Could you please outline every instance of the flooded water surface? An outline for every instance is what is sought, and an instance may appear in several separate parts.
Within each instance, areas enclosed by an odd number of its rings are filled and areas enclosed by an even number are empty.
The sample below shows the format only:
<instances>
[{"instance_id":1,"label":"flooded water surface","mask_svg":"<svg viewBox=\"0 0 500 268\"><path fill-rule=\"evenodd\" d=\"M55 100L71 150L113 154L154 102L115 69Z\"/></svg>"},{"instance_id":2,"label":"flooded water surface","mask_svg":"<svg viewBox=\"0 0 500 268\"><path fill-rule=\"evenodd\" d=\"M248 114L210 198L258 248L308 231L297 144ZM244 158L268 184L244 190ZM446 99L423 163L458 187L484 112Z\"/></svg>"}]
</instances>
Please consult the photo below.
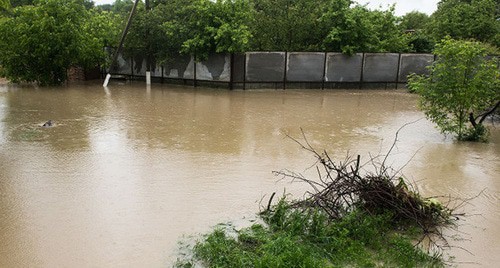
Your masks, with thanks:
<instances>
[{"instance_id":1,"label":"flooded water surface","mask_svg":"<svg viewBox=\"0 0 500 268\"><path fill-rule=\"evenodd\" d=\"M216 223L252 217L259 209L259 200L266 200L272 192L286 192L299 196L308 189L306 185L280 180L272 175L273 170L288 169L314 177L314 159L286 135L301 139L303 130L308 140L315 148L328 150L335 158L343 159L346 154L368 156L386 152L393 143L396 131L405 123L414 122L400 131L397 144L389 160L396 168L406 165L403 171L415 183L424 196L450 195L465 198L476 196L463 210L474 215L460 222L461 241L450 240L454 248L449 250L458 266L495 266L500 260L500 129L492 127L490 143L460 143L441 135L417 108L417 97L403 91L347 90L258 90L246 91L154 85L148 89L142 83L120 84L113 82L106 91L98 84L77 85L60 88L41 88L0 85L0 267L169 267L176 258L177 242L186 236L206 232ZM54 125L46 129L40 126L50 118Z\"/></svg>"}]
</instances>

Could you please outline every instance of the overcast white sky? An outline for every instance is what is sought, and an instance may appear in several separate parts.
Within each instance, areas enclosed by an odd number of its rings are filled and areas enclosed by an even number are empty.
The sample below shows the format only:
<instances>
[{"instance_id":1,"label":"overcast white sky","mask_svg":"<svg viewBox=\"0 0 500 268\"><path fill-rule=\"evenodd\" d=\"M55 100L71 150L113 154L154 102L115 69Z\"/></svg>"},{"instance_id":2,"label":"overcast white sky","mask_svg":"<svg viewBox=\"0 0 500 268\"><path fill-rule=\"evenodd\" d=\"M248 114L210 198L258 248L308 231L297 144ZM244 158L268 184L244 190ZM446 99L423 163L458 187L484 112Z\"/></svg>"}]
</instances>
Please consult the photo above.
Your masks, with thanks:
<instances>
[{"instance_id":1,"label":"overcast white sky","mask_svg":"<svg viewBox=\"0 0 500 268\"><path fill-rule=\"evenodd\" d=\"M378 9L381 5L382 9L387 9L391 5L395 3L396 5L395 11L396 15L400 16L412 11L419 11L425 13L429 15L433 13L437 8L437 4L440 0L380 0L357 0L358 3L363 4L368 3L368 7L371 9Z\"/></svg>"},{"instance_id":2,"label":"overcast white sky","mask_svg":"<svg viewBox=\"0 0 500 268\"><path fill-rule=\"evenodd\" d=\"M358 3L363 4L368 4L369 9L377 9L381 7L382 9L386 9L392 4L396 3L396 8L395 13L399 16L403 15L414 10L426 13L430 15L437 9L437 4L440 0L357 0ZM113 3L115 0L94 0L96 5L109 3Z\"/></svg>"}]
</instances>

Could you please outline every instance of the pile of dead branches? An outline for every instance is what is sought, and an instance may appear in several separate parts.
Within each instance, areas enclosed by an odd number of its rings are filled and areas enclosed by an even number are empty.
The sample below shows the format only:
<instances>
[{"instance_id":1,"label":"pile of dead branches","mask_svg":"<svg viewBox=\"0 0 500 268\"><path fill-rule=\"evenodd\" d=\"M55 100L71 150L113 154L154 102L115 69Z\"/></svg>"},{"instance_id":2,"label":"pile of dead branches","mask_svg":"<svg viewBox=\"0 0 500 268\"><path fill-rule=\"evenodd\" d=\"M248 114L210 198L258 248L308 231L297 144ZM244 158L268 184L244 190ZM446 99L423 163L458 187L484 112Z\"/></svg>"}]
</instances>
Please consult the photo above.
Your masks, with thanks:
<instances>
[{"instance_id":1,"label":"pile of dead branches","mask_svg":"<svg viewBox=\"0 0 500 268\"><path fill-rule=\"evenodd\" d=\"M289 179L302 181L308 183L312 190L308 191L303 199L294 203L295 207L312 208L318 208L325 212L332 220L338 219L355 210L360 209L371 214L390 213L397 224L405 223L420 227L426 234L442 234L436 228L452 224L457 215L453 214L454 209L448 207L449 203L443 204L435 198L423 198L412 185L407 182L399 171L386 167L387 156L383 157L383 161L378 162L376 157L371 157L366 163L361 163L361 156L355 158L348 156L342 161L333 161L326 151L319 153L309 144L304 135L304 143L292 138L296 142L304 149L310 151L317 160L316 168L319 178L309 179L300 174L286 170L273 173L278 176Z\"/></svg>"}]
</instances>

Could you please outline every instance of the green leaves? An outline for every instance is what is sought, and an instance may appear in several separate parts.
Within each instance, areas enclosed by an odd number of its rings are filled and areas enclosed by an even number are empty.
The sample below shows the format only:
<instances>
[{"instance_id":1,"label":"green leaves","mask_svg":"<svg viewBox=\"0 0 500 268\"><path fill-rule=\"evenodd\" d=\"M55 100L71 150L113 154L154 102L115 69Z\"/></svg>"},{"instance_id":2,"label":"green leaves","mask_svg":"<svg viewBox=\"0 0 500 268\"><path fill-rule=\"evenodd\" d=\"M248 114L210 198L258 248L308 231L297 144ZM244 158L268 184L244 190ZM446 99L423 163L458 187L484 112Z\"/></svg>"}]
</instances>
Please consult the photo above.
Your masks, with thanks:
<instances>
[{"instance_id":1,"label":"green leaves","mask_svg":"<svg viewBox=\"0 0 500 268\"><path fill-rule=\"evenodd\" d=\"M10 2L9 0L0 0L0 12L6 11L7 10L11 7Z\"/></svg>"},{"instance_id":2,"label":"green leaves","mask_svg":"<svg viewBox=\"0 0 500 268\"><path fill-rule=\"evenodd\" d=\"M207 58L210 53L221 52L219 53L227 52L232 53L239 52L243 52L249 49L249 41L252 36L248 23L252 22L250 1L246 0L220 0L215 2L207 0L192 0L190 1L174 1L158 6L158 10L163 15L164 21L161 23L163 32L167 39L166 43L174 44L167 47L168 50L166 54L173 57L180 52L191 55L195 54L201 59Z\"/></svg>"},{"instance_id":3,"label":"green leaves","mask_svg":"<svg viewBox=\"0 0 500 268\"><path fill-rule=\"evenodd\" d=\"M363 6L349 7L348 1L336 1L339 3L344 2L344 5L338 5L331 6L321 19L325 25L330 25L329 32L324 39L323 44L324 49L328 51L340 51L346 54L352 54L358 52L403 52L409 50L409 41L407 38L397 26L398 19L394 14L394 8L387 11L372 11Z\"/></svg>"},{"instance_id":4,"label":"green leaves","mask_svg":"<svg viewBox=\"0 0 500 268\"><path fill-rule=\"evenodd\" d=\"M480 42L464 41L458 41L447 37L440 43L436 45L435 53L438 58L431 67L429 76L410 76L409 81L409 88L421 95L420 106L430 120L437 124L443 133L449 133L454 135L460 140L470 140L472 136L476 136L475 140L483 140L487 134L483 126L475 121L480 114L492 107L500 100L500 72L498 68L498 59L487 60L486 49Z\"/></svg>"},{"instance_id":5,"label":"green leaves","mask_svg":"<svg viewBox=\"0 0 500 268\"><path fill-rule=\"evenodd\" d=\"M241 230L236 230L230 225L220 225L210 233L204 236L192 249L193 256L178 260L175 267L194 267L194 263L200 263L207 267L381 267L443 267L442 259L430 256L412 244L413 233L400 225L392 222L389 214L369 215L358 210L354 211L335 221L330 220L322 211L310 208L293 209L287 202L281 201L274 209L261 217L265 224L255 224ZM417 225L414 230L418 233Z\"/></svg>"},{"instance_id":6,"label":"green leaves","mask_svg":"<svg viewBox=\"0 0 500 268\"><path fill-rule=\"evenodd\" d=\"M500 46L500 25L498 4L497 0L443 0L438 4L438 9L431 17L431 22L429 31L437 41L447 36L449 36L455 39L474 39L482 42L486 42L496 46Z\"/></svg>"},{"instance_id":7,"label":"green leaves","mask_svg":"<svg viewBox=\"0 0 500 268\"><path fill-rule=\"evenodd\" d=\"M86 10L83 0L39 0L34 6L28 5L15 8L11 17L0 22L0 35L4 37L0 41L0 59L3 69L2 75L15 82L36 82L41 85L53 85L63 83L66 79L66 70L73 65L85 67L95 66L104 60L105 55L102 48L106 39L104 34L107 30L103 23L107 18L95 12Z\"/></svg>"},{"instance_id":8,"label":"green leaves","mask_svg":"<svg viewBox=\"0 0 500 268\"><path fill-rule=\"evenodd\" d=\"M320 19L328 6L328 2L340 2L323 0L316 1L300 0L295 1L285 0L253 0L254 12L254 20L251 25L253 36L251 44L253 50L276 51L317 51L321 50L321 44L322 40L326 34L326 30ZM343 0L341 2L351 2Z\"/></svg>"}]
</instances>

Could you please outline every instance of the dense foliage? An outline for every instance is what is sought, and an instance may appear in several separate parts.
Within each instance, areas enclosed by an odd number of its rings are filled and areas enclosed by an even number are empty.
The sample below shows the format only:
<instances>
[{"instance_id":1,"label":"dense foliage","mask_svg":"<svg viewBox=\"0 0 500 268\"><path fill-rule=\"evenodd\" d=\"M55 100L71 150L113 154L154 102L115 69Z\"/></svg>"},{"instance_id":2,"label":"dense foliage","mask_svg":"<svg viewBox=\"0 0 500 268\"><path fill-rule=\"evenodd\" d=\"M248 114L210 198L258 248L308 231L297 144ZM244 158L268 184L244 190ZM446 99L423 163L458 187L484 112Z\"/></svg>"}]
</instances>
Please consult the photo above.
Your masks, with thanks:
<instances>
[{"instance_id":1,"label":"dense foliage","mask_svg":"<svg viewBox=\"0 0 500 268\"><path fill-rule=\"evenodd\" d=\"M0 9L4 10L10 7L10 3L9 0L0 0Z\"/></svg>"},{"instance_id":2,"label":"dense foliage","mask_svg":"<svg viewBox=\"0 0 500 268\"><path fill-rule=\"evenodd\" d=\"M321 43L325 30L320 20L326 9L331 1L325 0L314 1L302 0L293 1L285 0L252 0L253 6L252 15L255 19L249 22L253 37L251 45L251 50L258 51L308 51L321 50Z\"/></svg>"},{"instance_id":3,"label":"dense foliage","mask_svg":"<svg viewBox=\"0 0 500 268\"><path fill-rule=\"evenodd\" d=\"M478 41L489 43L495 46L500 46L500 9L498 0L441 0L438 5L438 9L431 17L431 21L429 27L429 33L433 36L435 40L439 40L446 36L449 36L455 39L474 39Z\"/></svg>"},{"instance_id":4,"label":"dense foliage","mask_svg":"<svg viewBox=\"0 0 500 268\"><path fill-rule=\"evenodd\" d=\"M499 107L500 99L500 72L498 68L498 58L487 58L487 49L480 42L454 40L447 38L437 45L434 52L437 56L437 59L430 68L430 76L412 76L409 80L409 87L421 96L420 104L427 117L439 127L443 133L449 133L455 135L460 140L486 140L487 130L482 124L486 117Z\"/></svg>"},{"instance_id":5,"label":"dense foliage","mask_svg":"<svg viewBox=\"0 0 500 268\"><path fill-rule=\"evenodd\" d=\"M38 0L35 4L16 7L12 11L12 15L0 22L0 52L0 62L2 66L1 75L15 82L36 82L42 85L60 84L65 81L68 68L73 65L85 67L96 66L106 58L102 47L111 40L105 37L110 32L107 24L108 16L87 10L83 0Z\"/></svg>"},{"instance_id":6,"label":"dense foliage","mask_svg":"<svg viewBox=\"0 0 500 268\"><path fill-rule=\"evenodd\" d=\"M196 54L203 58L215 52L270 51L335 51L351 54L357 52L431 52L436 42L449 35L459 38L473 38L498 47L499 22L498 11L493 0L461 1L457 0L445 0L441 1L435 14L431 16L417 12L411 12L402 17L396 17L393 6L385 11L371 10L350 0L323 0L317 1L299 0L295 1L283 0L201 0L173 1L157 0L151 1L151 11L145 12L143 3L134 21L126 47L137 49L136 54L147 54L161 61L168 60L179 53ZM120 14L125 18L133 4L133 0L117 0L114 5L102 7ZM463 23L463 17L469 18Z\"/></svg>"},{"instance_id":7,"label":"dense foliage","mask_svg":"<svg viewBox=\"0 0 500 268\"><path fill-rule=\"evenodd\" d=\"M215 0L149 0L150 9L146 10L144 1L141 1L125 43L125 51L130 57L150 57L152 64L174 60L180 54L197 55L198 59L203 59L215 52L229 53L251 51L330 51L350 54L358 52L431 52L435 44L448 35L457 39L474 39L498 48L499 44L500 23L498 3L494 0L441 0L437 11L431 16L417 12L411 12L402 17L395 16L393 6L385 11L371 10L350 0ZM0 0L0 34L4 37L0 42L0 63L6 76L15 81L37 81L43 84L63 82L65 69L71 65L90 65L105 62L102 46L117 46L117 40L135 0L117 0L113 3L95 7L92 0Z\"/></svg>"},{"instance_id":8,"label":"dense foliage","mask_svg":"<svg viewBox=\"0 0 500 268\"><path fill-rule=\"evenodd\" d=\"M424 52L428 52L432 51L435 42L429 34L427 29L430 24L430 18L427 14L415 11L413 11L401 17L398 27L401 31L407 35L409 43L408 44L411 51L419 53Z\"/></svg>"}]
</instances>

